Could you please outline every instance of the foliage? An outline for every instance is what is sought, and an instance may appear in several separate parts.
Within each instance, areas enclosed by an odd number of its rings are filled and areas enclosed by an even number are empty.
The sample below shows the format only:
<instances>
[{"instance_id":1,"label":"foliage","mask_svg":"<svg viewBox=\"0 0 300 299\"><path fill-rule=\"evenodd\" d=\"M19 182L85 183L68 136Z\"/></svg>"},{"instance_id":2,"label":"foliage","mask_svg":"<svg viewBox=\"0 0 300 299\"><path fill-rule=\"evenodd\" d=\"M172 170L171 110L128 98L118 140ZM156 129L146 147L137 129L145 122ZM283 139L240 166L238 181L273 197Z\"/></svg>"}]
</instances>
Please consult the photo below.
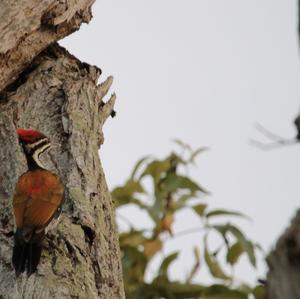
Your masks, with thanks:
<instances>
[{"instance_id":1,"label":"foliage","mask_svg":"<svg viewBox=\"0 0 300 299\"><path fill-rule=\"evenodd\" d=\"M244 299L253 298L258 299L263 298L263 286L252 287L246 284L238 283L230 270L236 265L242 255L246 255L252 267L256 267L256 253L258 246L248 239L242 231L228 220L224 223L220 221L234 217L247 217L238 212L221 209L211 210L202 197L209 193L199 184L183 173L195 162L196 157L207 149L201 148L194 151L187 145L179 141L175 141L182 149L181 155L173 152L162 160L146 157L138 161L134 168L130 177L124 185L116 188L111 193L118 208L131 204L145 211L153 221L151 229L143 230L135 228L132 223L127 231L120 233L120 241L126 298L131 299L153 299L166 298L170 299L193 298L216 299ZM145 281L145 274L150 263L155 256L160 253L168 239L164 238L167 234L169 238L177 237L173 233L173 226L176 213L184 209L190 209L194 211L201 221L202 225L198 230L202 238L202 250L200 246L194 249L195 263L191 268L190 273L184 282L173 281L169 275L169 267L177 258L180 253L176 252L164 258L151 283ZM193 283L195 276L202 265L206 266L215 284L207 285L197 283ZM211 243L208 238L214 233L220 236L221 244L214 250L210 249Z\"/></svg>"}]
</instances>

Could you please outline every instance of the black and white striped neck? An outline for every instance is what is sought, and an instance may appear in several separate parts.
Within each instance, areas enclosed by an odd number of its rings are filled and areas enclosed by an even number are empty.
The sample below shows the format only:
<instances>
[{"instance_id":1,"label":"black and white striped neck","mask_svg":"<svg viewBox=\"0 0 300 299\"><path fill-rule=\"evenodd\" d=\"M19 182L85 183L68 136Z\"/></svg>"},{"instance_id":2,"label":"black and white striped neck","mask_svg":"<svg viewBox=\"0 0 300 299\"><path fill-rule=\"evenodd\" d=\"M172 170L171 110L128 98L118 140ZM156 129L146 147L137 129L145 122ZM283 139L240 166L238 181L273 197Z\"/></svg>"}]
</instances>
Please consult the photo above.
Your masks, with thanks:
<instances>
[{"instance_id":1,"label":"black and white striped neck","mask_svg":"<svg viewBox=\"0 0 300 299\"><path fill-rule=\"evenodd\" d=\"M49 149L51 145L47 137L42 139L34 143L28 144L24 144L24 148L28 166L29 170L42 169L46 169L40 160L40 155L48 149Z\"/></svg>"}]
</instances>

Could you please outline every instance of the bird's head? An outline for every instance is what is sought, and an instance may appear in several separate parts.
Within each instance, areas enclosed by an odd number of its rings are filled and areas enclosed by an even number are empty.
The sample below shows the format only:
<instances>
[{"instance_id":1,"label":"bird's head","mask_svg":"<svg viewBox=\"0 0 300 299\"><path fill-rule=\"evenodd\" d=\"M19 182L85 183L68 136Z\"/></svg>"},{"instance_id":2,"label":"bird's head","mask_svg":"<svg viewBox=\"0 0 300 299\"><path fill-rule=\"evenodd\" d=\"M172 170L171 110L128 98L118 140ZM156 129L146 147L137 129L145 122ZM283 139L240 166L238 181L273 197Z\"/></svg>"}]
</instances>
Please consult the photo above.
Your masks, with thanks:
<instances>
[{"instance_id":1,"label":"bird's head","mask_svg":"<svg viewBox=\"0 0 300 299\"><path fill-rule=\"evenodd\" d=\"M26 156L31 158L39 164L39 158L40 154L41 154L50 148L51 144L49 138L42 133L36 130L32 129L17 128L17 130L16 130L19 140L23 147L25 152Z\"/></svg>"}]
</instances>

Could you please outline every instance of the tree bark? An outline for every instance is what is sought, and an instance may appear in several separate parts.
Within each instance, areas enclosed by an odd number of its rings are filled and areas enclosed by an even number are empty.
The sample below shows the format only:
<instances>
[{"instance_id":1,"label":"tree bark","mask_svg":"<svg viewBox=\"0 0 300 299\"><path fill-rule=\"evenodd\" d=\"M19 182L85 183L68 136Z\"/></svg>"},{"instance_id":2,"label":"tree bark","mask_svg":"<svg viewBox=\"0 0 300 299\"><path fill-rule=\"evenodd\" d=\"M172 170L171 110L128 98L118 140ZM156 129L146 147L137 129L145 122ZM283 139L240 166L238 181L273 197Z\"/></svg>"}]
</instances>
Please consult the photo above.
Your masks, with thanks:
<instances>
[{"instance_id":1,"label":"tree bark","mask_svg":"<svg viewBox=\"0 0 300 299\"><path fill-rule=\"evenodd\" d=\"M8 0L0 1L0 42L0 90L2 90L8 85L16 80L21 71L44 49L52 43L78 29L82 22L88 23L92 17L91 10L91 6L95 0L63 0L59 1L55 0L16 0L12 1Z\"/></svg>"},{"instance_id":2,"label":"tree bark","mask_svg":"<svg viewBox=\"0 0 300 299\"><path fill-rule=\"evenodd\" d=\"M100 146L104 141L102 127L112 111L115 101L114 93L107 102L103 101L112 83L111 76L99 86L97 82L101 72L97 67L82 63L57 44L53 44L40 53L42 49L62 36L56 32L50 34L39 27L35 33L31 26L33 21L18 25L24 29L21 39L14 36L9 28L4 29L0 20L0 51L2 56L0 64L0 99L0 211L0 298L104 298L124 298L118 238L115 222L114 205L107 187L98 152ZM44 242L44 249L37 273L27 277L25 273L16 279L11 263L14 225L12 210L12 196L17 179L27 168L23 152L18 142L15 131L17 127L35 128L47 135L56 146L49 153L43 156L43 162L47 168L60 176L66 189L66 197L61 218L57 228L49 232ZM63 20L68 20L67 25L81 17L77 9L83 2L87 5L82 11L83 16L90 13L88 4L94 1L58 1L69 5L64 14L59 14L54 18L50 18L54 24L62 24L68 28L62 35L71 32L75 27L68 27ZM0 11L4 16L3 7L7 10L7 15L16 6L33 4L32 9L27 12L32 19L39 18L39 14L30 15L38 9L40 1L19 1L0 3ZM43 5L49 10L46 4L54 5L57 1L43 1ZM30 49L33 51L29 57L25 53ZM16 57L20 57L21 61L15 62ZM13 18L10 24L16 24ZM5 35L2 30L9 30ZM32 34L30 40L24 41ZM57 4L56 9L63 4Z\"/></svg>"},{"instance_id":3,"label":"tree bark","mask_svg":"<svg viewBox=\"0 0 300 299\"><path fill-rule=\"evenodd\" d=\"M300 298L300 283L299 285L300 277L300 210L299 210L293 220L289 227L279 239L274 250L269 255L267 259L269 269L266 284L266 299L295 299ZM300 116L298 115L294 122L297 132L296 140L300 141ZM300 0L297 1L298 7L298 38L300 41Z\"/></svg>"},{"instance_id":4,"label":"tree bark","mask_svg":"<svg viewBox=\"0 0 300 299\"><path fill-rule=\"evenodd\" d=\"M267 259L269 270L267 278L267 292L266 299L293 299L300 298L300 287L299 283L300 279L300 210L293 220L290 226L278 241L274 250L269 255Z\"/></svg>"}]
</instances>

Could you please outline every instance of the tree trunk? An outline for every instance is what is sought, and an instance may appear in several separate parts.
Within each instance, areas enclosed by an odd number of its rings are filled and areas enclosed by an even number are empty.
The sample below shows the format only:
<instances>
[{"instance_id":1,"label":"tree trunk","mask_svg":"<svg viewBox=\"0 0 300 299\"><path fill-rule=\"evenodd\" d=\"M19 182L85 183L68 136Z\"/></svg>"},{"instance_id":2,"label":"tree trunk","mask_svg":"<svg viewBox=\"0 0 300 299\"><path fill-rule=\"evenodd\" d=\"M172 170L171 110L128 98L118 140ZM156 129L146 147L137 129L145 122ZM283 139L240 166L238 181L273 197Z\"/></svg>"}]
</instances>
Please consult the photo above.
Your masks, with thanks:
<instances>
[{"instance_id":1,"label":"tree trunk","mask_svg":"<svg viewBox=\"0 0 300 299\"><path fill-rule=\"evenodd\" d=\"M82 22L89 22L92 16L91 11L91 5L96 0L42 0L15 0L13 1L5 0L0 1L0 42L0 90L2 90L9 84L15 81L20 73L37 55L50 44L78 29Z\"/></svg>"},{"instance_id":2,"label":"tree trunk","mask_svg":"<svg viewBox=\"0 0 300 299\"><path fill-rule=\"evenodd\" d=\"M300 283L299 285L300 277L300 211L299 211L286 232L281 236L276 245L276 247L269 255L267 259L269 267L269 270L267 280L267 299L295 299L300 298Z\"/></svg>"},{"instance_id":3,"label":"tree trunk","mask_svg":"<svg viewBox=\"0 0 300 299\"><path fill-rule=\"evenodd\" d=\"M103 143L102 126L112 111L115 101L114 95L104 104L103 99L112 84L112 78L108 78L104 83L96 85L101 72L97 67L82 63L57 44L47 47L50 43L78 28L79 24L90 16L90 5L93 1L82 0L64 1L49 1L19 0L17 1L1 1L0 6L0 15L12 17L5 28L0 17L0 56L0 88L1 92L0 113L0 210L0 298L104 298L124 298L117 229L115 223L114 206L106 184L98 153L99 146ZM29 277L25 274L16 279L11 263L14 223L12 211L12 196L17 179L26 169L26 162L15 132L17 127L34 128L39 130L49 137L56 147L43 157L43 161L47 168L60 176L66 188L66 199L59 225L46 236L41 260L37 273ZM46 19L54 25L47 31L34 23ZM13 18L20 17L21 11L30 21L19 22ZM16 23L23 32L19 37L15 36ZM48 32L54 28L53 33Z\"/></svg>"},{"instance_id":4,"label":"tree trunk","mask_svg":"<svg viewBox=\"0 0 300 299\"><path fill-rule=\"evenodd\" d=\"M266 299L296 299L300 298L300 283L299 285L300 277L300 210L299 210L293 220L289 228L282 235L277 242L275 249L271 252L267 258L267 262L269 267L266 284ZM300 141L300 115L298 115L294 122L297 132L296 140ZM300 41L300 0L298 0L298 37Z\"/></svg>"}]
</instances>

